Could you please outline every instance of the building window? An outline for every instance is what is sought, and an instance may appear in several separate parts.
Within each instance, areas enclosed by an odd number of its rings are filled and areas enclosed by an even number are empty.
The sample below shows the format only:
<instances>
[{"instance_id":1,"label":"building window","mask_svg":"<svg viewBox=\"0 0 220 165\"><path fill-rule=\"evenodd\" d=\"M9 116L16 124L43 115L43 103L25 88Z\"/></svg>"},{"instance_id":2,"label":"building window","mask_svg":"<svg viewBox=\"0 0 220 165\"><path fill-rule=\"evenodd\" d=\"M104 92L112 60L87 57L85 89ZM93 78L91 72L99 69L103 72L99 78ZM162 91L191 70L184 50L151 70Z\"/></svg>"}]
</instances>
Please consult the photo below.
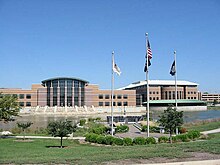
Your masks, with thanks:
<instances>
[{"instance_id":1,"label":"building window","mask_svg":"<svg viewBox=\"0 0 220 165\"><path fill-rule=\"evenodd\" d=\"M109 95L105 95L105 99L109 99L111 97Z\"/></svg>"},{"instance_id":2,"label":"building window","mask_svg":"<svg viewBox=\"0 0 220 165\"><path fill-rule=\"evenodd\" d=\"M124 100L125 99L128 99L128 95L123 95Z\"/></svg>"},{"instance_id":3,"label":"building window","mask_svg":"<svg viewBox=\"0 0 220 165\"><path fill-rule=\"evenodd\" d=\"M190 97L187 98L190 99Z\"/></svg>"},{"instance_id":4,"label":"building window","mask_svg":"<svg viewBox=\"0 0 220 165\"><path fill-rule=\"evenodd\" d=\"M113 102L113 106L116 106L116 104L117 103Z\"/></svg>"},{"instance_id":5,"label":"building window","mask_svg":"<svg viewBox=\"0 0 220 165\"><path fill-rule=\"evenodd\" d=\"M26 94L26 99L31 99L31 94Z\"/></svg>"},{"instance_id":6,"label":"building window","mask_svg":"<svg viewBox=\"0 0 220 165\"><path fill-rule=\"evenodd\" d=\"M152 100L152 97L148 98L151 100Z\"/></svg>"},{"instance_id":7,"label":"building window","mask_svg":"<svg viewBox=\"0 0 220 165\"><path fill-rule=\"evenodd\" d=\"M110 103L109 102L105 102L105 106L110 106Z\"/></svg>"},{"instance_id":8,"label":"building window","mask_svg":"<svg viewBox=\"0 0 220 165\"><path fill-rule=\"evenodd\" d=\"M99 96L99 99L103 99L103 95L101 93Z\"/></svg>"},{"instance_id":9,"label":"building window","mask_svg":"<svg viewBox=\"0 0 220 165\"><path fill-rule=\"evenodd\" d=\"M190 94L190 92L187 93Z\"/></svg>"},{"instance_id":10,"label":"building window","mask_svg":"<svg viewBox=\"0 0 220 165\"><path fill-rule=\"evenodd\" d=\"M154 94L155 94L154 90L153 93Z\"/></svg>"},{"instance_id":11,"label":"building window","mask_svg":"<svg viewBox=\"0 0 220 165\"><path fill-rule=\"evenodd\" d=\"M159 97L157 97L157 100L159 100Z\"/></svg>"},{"instance_id":12,"label":"building window","mask_svg":"<svg viewBox=\"0 0 220 165\"><path fill-rule=\"evenodd\" d=\"M31 102L26 102L26 106L31 106Z\"/></svg>"},{"instance_id":13,"label":"building window","mask_svg":"<svg viewBox=\"0 0 220 165\"><path fill-rule=\"evenodd\" d=\"M117 106L122 106L122 103L121 102L117 102Z\"/></svg>"},{"instance_id":14,"label":"building window","mask_svg":"<svg viewBox=\"0 0 220 165\"><path fill-rule=\"evenodd\" d=\"M24 99L24 94L19 94L19 99Z\"/></svg>"},{"instance_id":15,"label":"building window","mask_svg":"<svg viewBox=\"0 0 220 165\"><path fill-rule=\"evenodd\" d=\"M152 94L151 90L149 93L150 94Z\"/></svg>"},{"instance_id":16,"label":"building window","mask_svg":"<svg viewBox=\"0 0 220 165\"><path fill-rule=\"evenodd\" d=\"M99 102L99 106L103 106L103 102Z\"/></svg>"},{"instance_id":17,"label":"building window","mask_svg":"<svg viewBox=\"0 0 220 165\"><path fill-rule=\"evenodd\" d=\"M24 106L24 102L19 102L19 106L23 106L22 107Z\"/></svg>"},{"instance_id":18,"label":"building window","mask_svg":"<svg viewBox=\"0 0 220 165\"><path fill-rule=\"evenodd\" d=\"M122 95L117 95L117 99L121 99L122 97Z\"/></svg>"},{"instance_id":19,"label":"building window","mask_svg":"<svg viewBox=\"0 0 220 165\"><path fill-rule=\"evenodd\" d=\"M157 94L159 94L158 90L156 93Z\"/></svg>"},{"instance_id":20,"label":"building window","mask_svg":"<svg viewBox=\"0 0 220 165\"><path fill-rule=\"evenodd\" d=\"M196 97L193 98L196 99Z\"/></svg>"},{"instance_id":21,"label":"building window","mask_svg":"<svg viewBox=\"0 0 220 165\"><path fill-rule=\"evenodd\" d=\"M128 106L128 102L123 102L123 106Z\"/></svg>"}]
</instances>

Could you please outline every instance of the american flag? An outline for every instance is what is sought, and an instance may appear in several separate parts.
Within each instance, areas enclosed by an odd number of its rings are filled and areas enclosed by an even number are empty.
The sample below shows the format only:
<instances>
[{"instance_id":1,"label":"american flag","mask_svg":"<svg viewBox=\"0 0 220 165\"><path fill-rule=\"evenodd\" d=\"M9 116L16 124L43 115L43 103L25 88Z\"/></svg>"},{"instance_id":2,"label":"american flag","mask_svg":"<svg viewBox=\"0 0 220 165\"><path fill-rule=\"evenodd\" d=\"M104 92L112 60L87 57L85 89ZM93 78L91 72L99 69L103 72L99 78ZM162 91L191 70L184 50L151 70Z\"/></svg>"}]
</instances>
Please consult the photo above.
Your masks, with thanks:
<instances>
[{"instance_id":1,"label":"american flag","mask_svg":"<svg viewBox=\"0 0 220 165\"><path fill-rule=\"evenodd\" d=\"M148 68L151 64L150 60L152 59L152 52L150 46L149 40L147 38L147 53L145 59L146 57L145 67L144 68L144 72L146 72ZM148 67L147 64L147 59L148 61ZM148 54L148 59L147 57Z\"/></svg>"}]
</instances>

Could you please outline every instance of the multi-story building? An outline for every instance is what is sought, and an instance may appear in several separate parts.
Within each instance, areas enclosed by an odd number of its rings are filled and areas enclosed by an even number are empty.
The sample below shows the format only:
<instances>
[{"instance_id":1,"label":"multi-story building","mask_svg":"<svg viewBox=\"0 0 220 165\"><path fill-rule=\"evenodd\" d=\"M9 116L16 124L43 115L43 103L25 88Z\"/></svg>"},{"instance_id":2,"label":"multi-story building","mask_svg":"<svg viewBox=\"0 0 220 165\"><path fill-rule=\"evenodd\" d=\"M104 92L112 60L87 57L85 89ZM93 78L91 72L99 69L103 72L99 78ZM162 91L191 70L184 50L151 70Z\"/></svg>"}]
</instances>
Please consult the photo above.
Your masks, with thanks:
<instances>
[{"instance_id":1,"label":"multi-story building","mask_svg":"<svg viewBox=\"0 0 220 165\"><path fill-rule=\"evenodd\" d=\"M55 107L53 106L62 107L66 106L71 107L77 106L79 107L83 106L106 107L111 106L111 90L101 90L98 85L91 84L90 85L88 81L76 78L64 77L60 77L56 78L53 78L42 81L42 84L33 84L31 89L27 90L15 88L0 88L0 93L7 94L13 94L18 96L18 100L21 107L31 107L41 106ZM113 97L114 99L113 106L141 106L146 100L146 81L140 81L114 91ZM149 80L149 100L175 100L175 81L167 80ZM198 84L192 82L186 81L177 81L177 99L194 100L198 100Z\"/></svg>"},{"instance_id":2,"label":"multi-story building","mask_svg":"<svg viewBox=\"0 0 220 165\"><path fill-rule=\"evenodd\" d=\"M19 103L21 107L26 107L47 106L51 107L55 106L62 107L66 106L70 107L77 106L81 107L82 106L93 106L97 107L98 106L107 107L111 105L111 90L100 90L98 85L93 85L84 80L76 78L62 77L53 78L42 81L42 84L34 84L30 90L26 90L18 88L0 88L0 93L7 94L12 94L17 96ZM136 90L127 91L129 90L115 90L113 95L114 100L113 105L116 106L136 106Z\"/></svg>"},{"instance_id":3,"label":"multi-story building","mask_svg":"<svg viewBox=\"0 0 220 165\"><path fill-rule=\"evenodd\" d=\"M152 100L174 100L175 98L175 81L171 80L149 80L149 99ZM187 81L177 81L177 99L198 100L198 84L196 83L191 82ZM139 81L119 89L128 90L135 90L136 92L136 101L137 105L141 105L142 103L147 101L147 97L146 93L147 83L146 81Z\"/></svg>"},{"instance_id":4,"label":"multi-story building","mask_svg":"<svg viewBox=\"0 0 220 165\"><path fill-rule=\"evenodd\" d=\"M214 94L204 93L200 93L200 99L203 101L205 101L209 103L214 103L215 99L219 104L220 102L220 94Z\"/></svg>"}]
</instances>

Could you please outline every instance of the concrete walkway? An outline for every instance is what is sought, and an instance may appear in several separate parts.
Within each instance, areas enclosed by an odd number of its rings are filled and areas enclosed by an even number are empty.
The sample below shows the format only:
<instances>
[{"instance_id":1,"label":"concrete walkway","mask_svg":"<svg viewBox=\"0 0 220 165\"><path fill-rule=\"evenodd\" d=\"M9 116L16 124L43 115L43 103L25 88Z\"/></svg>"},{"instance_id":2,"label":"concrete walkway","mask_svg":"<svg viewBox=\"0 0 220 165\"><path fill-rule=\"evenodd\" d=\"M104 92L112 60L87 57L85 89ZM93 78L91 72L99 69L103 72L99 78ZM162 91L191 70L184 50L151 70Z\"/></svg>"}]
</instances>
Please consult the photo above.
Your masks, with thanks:
<instances>
[{"instance_id":1,"label":"concrete walkway","mask_svg":"<svg viewBox=\"0 0 220 165\"><path fill-rule=\"evenodd\" d=\"M200 132L203 134L207 134L205 135L209 134L218 133L220 132L220 128L216 129L207 131Z\"/></svg>"},{"instance_id":2,"label":"concrete walkway","mask_svg":"<svg viewBox=\"0 0 220 165\"><path fill-rule=\"evenodd\" d=\"M60 137L56 137L44 136L25 136L26 139L60 139ZM67 139L78 140L83 140L86 138L84 137L63 137L63 139ZM7 138L24 138L24 136L4 136Z\"/></svg>"},{"instance_id":3,"label":"concrete walkway","mask_svg":"<svg viewBox=\"0 0 220 165\"><path fill-rule=\"evenodd\" d=\"M209 160L195 161L181 162L164 163L149 164L140 164L142 165L220 165L220 159L216 159L218 160ZM138 165L139 165L139 164L135 164Z\"/></svg>"}]
</instances>

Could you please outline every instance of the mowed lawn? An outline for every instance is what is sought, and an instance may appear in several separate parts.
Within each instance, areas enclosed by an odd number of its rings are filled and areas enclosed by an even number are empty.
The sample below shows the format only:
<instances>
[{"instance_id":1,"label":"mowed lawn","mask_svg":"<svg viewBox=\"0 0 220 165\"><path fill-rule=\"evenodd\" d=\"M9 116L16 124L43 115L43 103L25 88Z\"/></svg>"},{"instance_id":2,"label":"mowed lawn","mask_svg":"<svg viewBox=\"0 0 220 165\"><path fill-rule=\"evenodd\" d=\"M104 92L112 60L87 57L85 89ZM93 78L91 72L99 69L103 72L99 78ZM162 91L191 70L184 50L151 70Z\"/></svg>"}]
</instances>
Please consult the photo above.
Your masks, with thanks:
<instances>
[{"instance_id":1,"label":"mowed lawn","mask_svg":"<svg viewBox=\"0 0 220 165\"><path fill-rule=\"evenodd\" d=\"M69 146L63 149L59 148L49 148L46 146L58 146L61 142L58 140L51 140L35 139L31 142L18 142L13 139L0 139L0 164L5 163L26 164L30 163L34 164L39 163L57 163L80 164L100 164L100 163L114 160L133 159L144 159L161 157L172 158L181 158L190 157L190 152L207 152L216 154L220 154L220 134L213 134L209 140L203 141L192 142L175 144L160 144L140 146L95 146L88 144L80 144L76 141L72 140L64 140L64 146Z\"/></svg>"}]
</instances>

